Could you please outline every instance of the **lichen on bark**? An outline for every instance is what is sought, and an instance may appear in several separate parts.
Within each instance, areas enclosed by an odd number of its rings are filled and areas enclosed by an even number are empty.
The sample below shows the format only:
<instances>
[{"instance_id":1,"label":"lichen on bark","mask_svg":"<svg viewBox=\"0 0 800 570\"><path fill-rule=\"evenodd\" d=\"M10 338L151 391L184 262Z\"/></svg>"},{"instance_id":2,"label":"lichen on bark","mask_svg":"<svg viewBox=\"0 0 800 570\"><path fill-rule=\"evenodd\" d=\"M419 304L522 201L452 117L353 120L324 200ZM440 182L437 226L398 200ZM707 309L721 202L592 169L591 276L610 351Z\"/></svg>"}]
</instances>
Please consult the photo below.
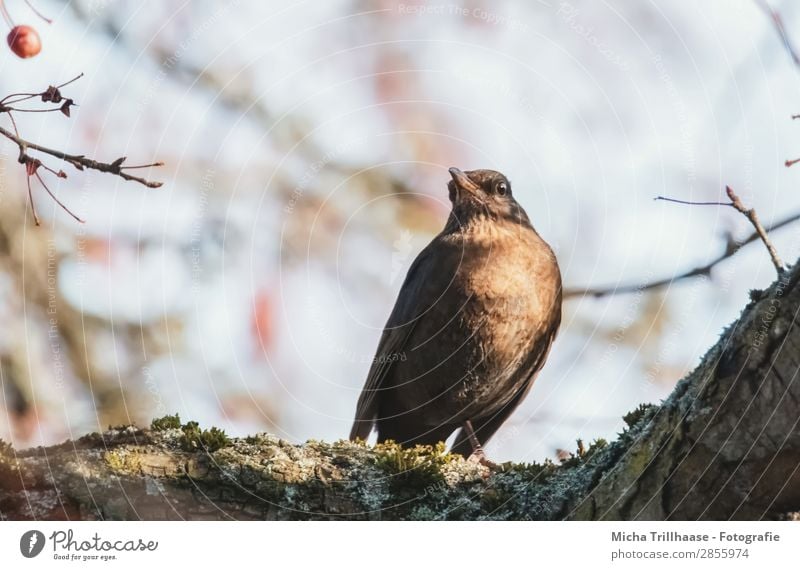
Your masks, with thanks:
<instances>
[{"instance_id":1,"label":"lichen on bark","mask_svg":"<svg viewBox=\"0 0 800 570\"><path fill-rule=\"evenodd\" d=\"M355 519L460 520L729 519L792 518L800 509L800 433L800 383L794 381L800 368L800 335L794 318L800 308L800 271L796 266L764 292L758 292L701 361L660 406L643 406L625 416L625 429L614 442L583 446L562 464L505 464L494 469L447 454L442 446L406 449L390 443L373 446L345 441L329 443L310 441L298 446L266 434L236 439L172 416L155 421L149 430L123 426L55 446L18 451L0 443L0 516L9 519Z\"/></svg>"}]
</instances>

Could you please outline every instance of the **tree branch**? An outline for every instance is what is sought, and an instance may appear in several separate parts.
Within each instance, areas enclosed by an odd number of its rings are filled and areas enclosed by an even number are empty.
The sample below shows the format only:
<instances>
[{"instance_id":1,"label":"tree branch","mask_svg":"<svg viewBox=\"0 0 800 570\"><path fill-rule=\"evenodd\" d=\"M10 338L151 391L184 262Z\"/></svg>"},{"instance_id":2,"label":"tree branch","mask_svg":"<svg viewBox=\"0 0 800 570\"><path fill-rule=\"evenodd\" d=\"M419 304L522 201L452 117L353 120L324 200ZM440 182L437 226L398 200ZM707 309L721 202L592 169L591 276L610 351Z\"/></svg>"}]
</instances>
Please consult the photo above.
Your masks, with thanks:
<instances>
[{"instance_id":1,"label":"tree branch","mask_svg":"<svg viewBox=\"0 0 800 570\"><path fill-rule=\"evenodd\" d=\"M730 241L723 252L707 264L698 266L676 275L636 284L624 284L626 285L565 289L563 298L590 297L600 297L618 294L625 294L661 288L685 279L702 276L708 276L715 266L732 257L743 247L760 239L759 233L755 231L743 240L738 242ZM800 211L786 217L773 224L766 227L764 231L770 233L778 230L800 219Z\"/></svg>"},{"instance_id":2,"label":"tree branch","mask_svg":"<svg viewBox=\"0 0 800 570\"><path fill-rule=\"evenodd\" d=\"M79 170L89 169L116 175L128 181L134 181L150 188L160 188L164 183L151 181L142 177L130 175L125 170L140 168L163 166L163 161L145 165L129 166L121 166L126 159L122 157L110 163L106 163L87 158L83 155L74 155L55 149L48 148L26 140L0 126L0 134L16 143L20 152L19 162L23 163L29 149L44 153L69 163Z\"/></svg>"},{"instance_id":3,"label":"tree branch","mask_svg":"<svg viewBox=\"0 0 800 570\"><path fill-rule=\"evenodd\" d=\"M218 431L201 432L193 422L181 426L176 418L164 418L149 429L119 428L50 447L19 451L0 445L0 516L9 519L379 519L708 520L785 518L800 509L800 432L798 425L800 330L794 317L800 309L800 270L796 265L747 308L661 406L642 407L624 418L628 427L612 444L583 445L562 464L506 464L496 471L431 448L403 449L390 443L372 447L350 442L291 444L268 435L229 440Z\"/></svg>"},{"instance_id":4,"label":"tree branch","mask_svg":"<svg viewBox=\"0 0 800 570\"><path fill-rule=\"evenodd\" d=\"M785 266L779 257L775 248L758 218L754 208L746 208L730 186L726 186L726 192L731 201L731 206L744 215L745 215L754 227L758 236L764 244L768 251L772 262L779 276L785 270Z\"/></svg>"},{"instance_id":5,"label":"tree branch","mask_svg":"<svg viewBox=\"0 0 800 570\"><path fill-rule=\"evenodd\" d=\"M81 155L70 154L59 150L46 147L24 139L20 135L13 113L18 112L60 112L66 116L70 116L70 108L76 105L73 100L62 95L60 89L81 78L83 73L59 86L50 86L44 91L37 93L16 93L8 95L0 101L0 114L6 113L12 124L13 132L0 126L0 134L15 143L19 150L18 162L25 166L27 177L27 185L29 198L35 223L40 225L33 200L30 177L35 176L51 198L63 209L79 222L84 222L63 204L50 190L38 172L39 168L43 168L61 178L67 178L67 174L62 170L56 170L46 165L40 159L29 156L28 151L33 150L59 159L81 170L88 169L115 175L129 181L134 181L150 188L159 188L163 183L150 181L145 178L129 174L126 170L163 166L162 162L142 165L124 166L126 157L121 157L109 163L100 162ZM43 103L56 105L43 108L24 108L12 106L39 98Z\"/></svg>"},{"instance_id":6,"label":"tree branch","mask_svg":"<svg viewBox=\"0 0 800 570\"><path fill-rule=\"evenodd\" d=\"M659 196L655 198L656 201L661 200L680 204L698 206L706 206L710 205L731 207L735 209L746 217L754 227L757 235L762 241L767 249L774 266L779 276L785 270L785 266L778 256L777 252L763 227L760 222L754 209L745 207L738 196L730 186L726 186L726 192L731 202L701 202L681 200L667 197Z\"/></svg>"},{"instance_id":7,"label":"tree branch","mask_svg":"<svg viewBox=\"0 0 800 570\"><path fill-rule=\"evenodd\" d=\"M756 5L769 17L787 52L796 66L800 67L800 58L785 28L782 17L779 12L771 7L766 0L756 0Z\"/></svg>"}]
</instances>

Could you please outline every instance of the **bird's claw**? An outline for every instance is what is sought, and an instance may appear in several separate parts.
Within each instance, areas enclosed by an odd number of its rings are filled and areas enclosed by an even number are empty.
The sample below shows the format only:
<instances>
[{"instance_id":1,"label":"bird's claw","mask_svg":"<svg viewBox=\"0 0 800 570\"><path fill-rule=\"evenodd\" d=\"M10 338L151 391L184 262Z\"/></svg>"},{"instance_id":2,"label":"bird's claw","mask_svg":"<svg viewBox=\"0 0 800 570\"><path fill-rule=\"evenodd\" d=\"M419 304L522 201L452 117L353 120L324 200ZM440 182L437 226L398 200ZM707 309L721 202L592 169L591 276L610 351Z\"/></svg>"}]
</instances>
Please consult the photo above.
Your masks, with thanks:
<instances>
[{"instance_id":1,"label":"bird's claw","mask_svg":"<svg viewBox=\"0 0 800 570\"><path fill-rule=\"evenodd\" d=\"M468 462L478 463L494 471L499 469L499 465L495 463L486 458L484 451L480 449L473 452L468 458Z\"/></svg>"}]
</instances>

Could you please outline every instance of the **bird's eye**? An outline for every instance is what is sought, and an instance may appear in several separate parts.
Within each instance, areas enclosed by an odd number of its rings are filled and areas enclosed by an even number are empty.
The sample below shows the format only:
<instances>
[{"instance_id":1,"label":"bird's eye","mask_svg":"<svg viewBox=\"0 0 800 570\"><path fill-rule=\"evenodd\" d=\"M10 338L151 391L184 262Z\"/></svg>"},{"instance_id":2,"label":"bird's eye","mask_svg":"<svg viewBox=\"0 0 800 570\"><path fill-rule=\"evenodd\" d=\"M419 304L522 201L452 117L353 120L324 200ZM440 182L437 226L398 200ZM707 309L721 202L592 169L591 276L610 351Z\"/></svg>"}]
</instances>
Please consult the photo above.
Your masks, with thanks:
<instances>
[{"instance_id":1,"label":"bird's eye","mask_svg":"<svg viewBox=\"0 0 800 570\"><path fill-rule=\"evenodd\" d=\"M508 188L506 182L500 181L502 182L497 183L496 188L496 193L501 196L503 196L507 194Z\"/></svg>"}]
</instances>

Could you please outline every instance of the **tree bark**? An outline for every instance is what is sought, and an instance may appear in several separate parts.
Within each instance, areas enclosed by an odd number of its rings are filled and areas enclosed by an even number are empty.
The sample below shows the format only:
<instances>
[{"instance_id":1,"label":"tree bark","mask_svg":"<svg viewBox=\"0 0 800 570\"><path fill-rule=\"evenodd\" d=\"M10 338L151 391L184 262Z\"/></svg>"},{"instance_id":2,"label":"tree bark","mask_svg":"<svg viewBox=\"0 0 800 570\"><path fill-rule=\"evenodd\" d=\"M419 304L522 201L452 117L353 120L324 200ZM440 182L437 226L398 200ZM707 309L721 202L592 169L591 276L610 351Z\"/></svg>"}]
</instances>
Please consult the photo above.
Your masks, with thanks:
<instances>
[{"instance_id":1,"label":"tree bark","mask_svg":"<svg viewBox=\"0 0 800 570\"><path fill-rule=\"evenodd\" d=\"M796 381L800 359L800 333L795 321L800 308L799 263L764 292L754 291L740 318L727 328L696 369L682 380L664 403L628 414L628 428L611 444L598 443L561 464L502 465L494 470L430 448L403 449L390 444L373 447L349 442L290 444L265 434L243 439L196 438L190 426L157 429L119 428L50 447L19 451L0 445L0 517L10 519L536 519L623 520L792 518L800 508L800 383Z\"/></svg>"}]
</instances>

